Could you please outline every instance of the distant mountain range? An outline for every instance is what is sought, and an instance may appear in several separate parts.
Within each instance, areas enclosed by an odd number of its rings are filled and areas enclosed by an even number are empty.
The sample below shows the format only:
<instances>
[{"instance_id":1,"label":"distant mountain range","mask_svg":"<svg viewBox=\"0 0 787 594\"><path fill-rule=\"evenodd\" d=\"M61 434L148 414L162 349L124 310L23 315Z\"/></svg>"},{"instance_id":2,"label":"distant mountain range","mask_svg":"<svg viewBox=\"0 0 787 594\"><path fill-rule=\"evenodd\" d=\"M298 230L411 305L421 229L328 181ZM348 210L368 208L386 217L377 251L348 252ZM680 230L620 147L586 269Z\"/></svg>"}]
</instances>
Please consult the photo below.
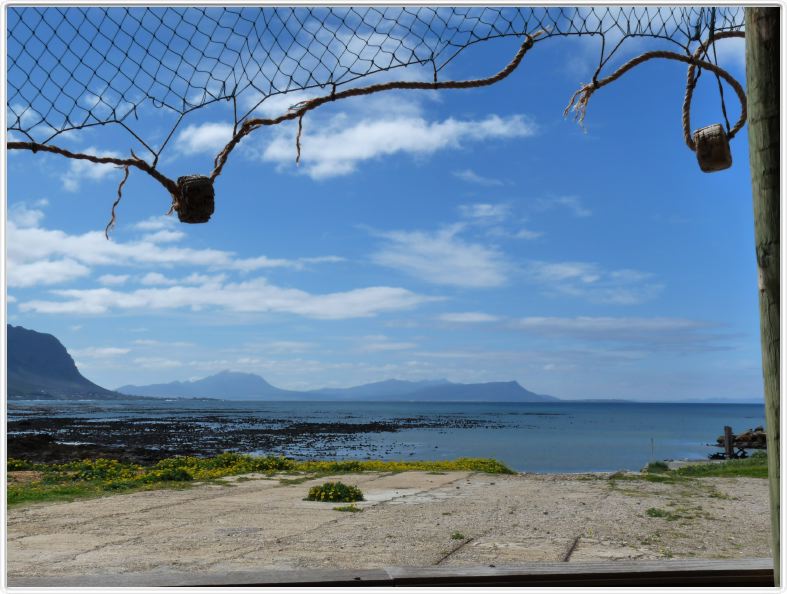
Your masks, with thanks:
<instances>
[{"instance_id":1,"label":"distant mountain range","mask_svg":"<svg viewBox=\"0 0 787 594\"><path fill-rule=\"evenodd\" d=\"M471 384L452 383L445 380L434 380L413 382L400 380L389 380L346 388L330 388L308 391L291 391L277 388L255 374L225 371L200 380L141 386L127 385L119 387L116 391L124 394L154 397L201 397L237 400L301 400L348 401L352 400L377 401L411 400L418 401L538 402L557 401L554 397L536 394L527 390L514 381Z\"/></svg>"},{"instance_id":2,"label":"distant mountain range","mask_svg":"<svg viewBox=\"0 0 787 594\"><path fill-rule=\"evenodd\" d=\"M42 398L59 399L82 398L116 398L120 395L99 386L82 376L64 346L53 335L41 333L21 327L7 325L7 385L9 398Z\"/></svg>"},{"instance_id":3,"label":"distant mountain range","mask_svg":"<svg viewBox=\"0 0 787 594\"><path fill-rule=\"evenodd\" d=\"M116 391L124 394L145 396L174 398L212 398L242 400L265 400L288 399L292 395L297 393L274 387L261 377L256 374L225 371L196 381L176 381L168 383L137 386L138 385L126 385L119 387Z\"/></svg>"},{"instance_id":4,"label":"distant mountain range","mask_svg":"<svg viewBox=\"0 0 787 594\"><path fill-rule=\"evenodd\" d=\"M346 388L328 388L310 391L289 391L274 386L256 374L225 371L199 380L140 386L126 385L114 391L106 389L90 381L79 372L73 359L55 336L8 324L7 329L7 392L10 399L31 398L56 399L90 398L105 399L128 398L128 396L166 398L210 398L253 401L258 400L291 400L342 401L359 400L385 401L398 400L431 401L542 402L559 400L553 397L536 394L525 389L516 382L495 382L476 384L458 384L444 380L416 381L389 380Z\"/></svg>"},{"instance_id":5,"label":"distant mountain range","mask_svg":"<svg viewBox=\"0 0 787 594\"><path fill-rule=\"evenodd\" d=\"M9 399L74 399L79 398L102 399L117 399L132 396L143 398L206 398L253 401L294 400L333 401L384 401L545 402L557 402L561 399L531 392L514 381L467 384L453 383L443 379L420 381L389 380L344 388L326 388L308 391L292 391L275 387L256 374L225 371L199 380L139 386L125 385L114 391L103 388L84 377L77 368L74 360L56 337L17 326L7 325L7 392ZM570 402L606 403L635 401L600 399L570 400ZM729 402L747 402L747 399L731 400L708 399L692 401L696 403ZM750 403L762 403L753 398Z\"/></svg>"}]
</instances>

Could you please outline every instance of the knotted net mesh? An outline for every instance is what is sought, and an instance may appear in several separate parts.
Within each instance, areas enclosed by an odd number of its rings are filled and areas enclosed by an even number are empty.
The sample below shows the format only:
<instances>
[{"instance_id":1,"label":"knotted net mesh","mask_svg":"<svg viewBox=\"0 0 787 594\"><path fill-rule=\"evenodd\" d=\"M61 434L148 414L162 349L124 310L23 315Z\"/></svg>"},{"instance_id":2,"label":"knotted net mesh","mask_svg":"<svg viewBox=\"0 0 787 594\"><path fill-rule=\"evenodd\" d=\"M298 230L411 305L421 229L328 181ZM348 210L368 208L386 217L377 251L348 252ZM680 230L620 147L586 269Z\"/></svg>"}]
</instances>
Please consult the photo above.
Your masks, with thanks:
<instances>
[{"instance_id":1,"label":"knotted net mesh","mask_svg":"<svg viewBox=\"0 0 787 594\"><path fill-rule=\"evenodd\" d=\"M431 84L440 84L446 67L466 55L480 42L509 37L525 41L521 55L533 45L554 37L593 36L601 40L595 83L626 41L637 37L658 40L665 48L690 58L700 47L707 65L715 56L701 43L720 33L743 30L743 9L734 7L381 7L49 7L8 7L7 125L10 149L48 150L70 157L136 167L154 176L172 193L175 207L182 189L157 169L159 158L188 114L220 101L232 102L233 134L243 136L259 126L297 118L318 105L295 105L279 118L256 120L252 117L264 102L278 96L307 90L333 101L349 89L361 88L374 75L388 72L386 80L404 79L404 67L426 68ZM139 153L124 159L87 155L57 149L63 136L72 130L105 125L120 126L138 142ZM138 127L150 109L167 111L175 121L156 138L147 138ZM210 182L219 174L233 145L218 154ZM389 84L389 88L430 88L428 83L408 87ZM698 77L704 70L699 62L693 76ZM499 70L501 63L489 67L490 75Z\"/></svg>"}]
</instances>

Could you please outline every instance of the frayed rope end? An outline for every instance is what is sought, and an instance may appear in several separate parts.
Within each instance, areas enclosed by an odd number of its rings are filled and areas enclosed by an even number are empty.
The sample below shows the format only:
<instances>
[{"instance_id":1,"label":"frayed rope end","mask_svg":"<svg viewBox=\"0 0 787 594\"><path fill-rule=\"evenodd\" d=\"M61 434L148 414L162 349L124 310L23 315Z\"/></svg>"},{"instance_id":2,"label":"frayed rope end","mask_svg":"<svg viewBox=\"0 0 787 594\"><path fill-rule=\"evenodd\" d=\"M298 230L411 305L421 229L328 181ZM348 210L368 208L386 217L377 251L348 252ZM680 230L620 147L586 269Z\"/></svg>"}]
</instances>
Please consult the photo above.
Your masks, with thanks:
<instances>
[{"instance_id":1,"label":"frayed rope end","mask_svg":"<svg viewBox=\"0 0 787 594\"><path fill-rule=\"evenodd\" d=\"M598 87L595 83L589 83L584 85L573 94L568 104L563 113L563 117L567 117L572 110L574 113L574 120L585 130L584 122L590 97Z\"/></svg>"},{"instance_id":2,"label":"frayed rope end","mask_svg":"<svg viewBox=\"0 0 787 594\"><path fill-rule=\"evenodd\" d=\"M124 172L124 176L118 187L117 193L117 197L112 206L111 213L111 218L105 229L105 238L109 240L109 231L115 226L116 220L116 208L121 200L122 198L122 189L128 178L129 174L129 165L123 166Z\"/></svg>"}]
</instances>

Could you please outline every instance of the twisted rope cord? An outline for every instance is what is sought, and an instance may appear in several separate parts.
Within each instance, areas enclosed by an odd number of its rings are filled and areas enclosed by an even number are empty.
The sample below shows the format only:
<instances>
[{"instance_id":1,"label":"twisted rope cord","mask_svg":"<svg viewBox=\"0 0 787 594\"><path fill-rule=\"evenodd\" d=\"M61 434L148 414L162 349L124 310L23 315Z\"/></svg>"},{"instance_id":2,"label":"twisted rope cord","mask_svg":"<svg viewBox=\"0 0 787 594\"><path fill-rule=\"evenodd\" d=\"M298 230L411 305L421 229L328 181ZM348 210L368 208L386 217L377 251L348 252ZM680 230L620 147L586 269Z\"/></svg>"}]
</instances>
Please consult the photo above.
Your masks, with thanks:
<instances>
[{"instance_id":1,"label":"twisted rope cord","mask_svg":"<svg viewBox=\"0 0 787 594\"><path fill-rule=\"evenodd\" d=\"M725 70L715 64L699 59L696 51L694 56L689 56L669 51L658 50L647 52L631 60L607 77L599 81L594 81L583 86L573 94L564 112L565 118L573 108L575 119L581 126L585 118L589 99L596 90L613 82L638 65L655 58L665 58L679 61L689 64L691 68L698 66L710 71L724 79L735 91L741 104L741 115L728 136L729 140L741 129L745 122L747 114L746 109L746 94L739 82ZM694 91L688 83L687 88L688 102L684 96L683 117L684 139L688 147L695 151L694 143L691 137L691 132L688 127L691 95ZM743 36L743 32L738 35Z\"/></svg>"},{"instance_id":2,"label":"twisted rope cord","mask_svg":"<svg viewBox=\"0 0 787 594\"><path fill-rule=\"evenodd\" d=\"M301 148L300 141L302 130L303 116L308 112L328 102L351 97L367 95L388 90L401 89L419 89L430 90L476 88L491 85L505 78L515 70L528 50L533 46L535 39L545 32L539 31L527 37L509 64L499 72L487 78L461 81L430 82L391 82L350 89L337 93L334 86L331 94L302 102L281 116L271 119L252 119L244 122L230 141L214 160L214 168L209 177L212 182L220 175L230 153L245 136L260 127L274 125L298 118L298 133L296 138L297 162L300 162ZM64 148L53 145L14 141L7 143L7 150L16 150L25 149L34 152L42 151L60 155L71 159L84 160L97 164L113 164L124 168L124 176L118 187L118 196L113 204L111 218L105 230L106 237L116 221L115 210L122 197L122 189L128 178L129 167L134 167L150 175L165 187L172 196L172 203L168 215L177 209L181 191L176 182L167 177L152 165L132 153L132 158L120 158L76 153Z\"/></svg>"},{"instance_id":3,"label":"twisted rope cord","mask_svg":"<svg viewBox=\"0 0 787 594\"><path fill-rule=\"evenodd\" d=\"M697 80L695 76L696 64L689 64L687 71L687 79L686 90L682 110L682 120L684 136L687 146L693 151L697 150L691 133L690 118L691 103ZM745 37L745 33L737 31L729 31L727 32L720 32L711 36L696 49L693 56L696 60L712 44L721 39L737 37L741 38ZM747 108L745 98L741 102L741 115L739 119L733 127L728 133L728 139L732 139L740 130L745 123L747 115Z\"/></svg>"},{"instance_id":4,"label":"twisted rope cord","mask_svg":"<svg viewBox=\"0 0 787 594\"><path fill-rule=\"evenodd\" d=\"M545 32L537 31L525 40L509 64L499 72L487 78L461 81L427 82L411 82L397 81L375 84L364 87L353 88L337 93L335 91L327 95L304 101L290 109L287 113L275 118L259 118L246 120L239 128L236 134L214 160L214 169L209 177L212 181L220 175L230 153L244 137L260 127L276 125L289 120L299 119L299 132L296 138L296 146L298 150L298 161L300 156L300 137L303 116L308 112L326 103L351 97L362 96L389 90L411 90L416 89L429 90L478 88L491 85L509 76L518 66L529 49L533 46L535 39Z\"/></svg>"},{"instance_id":5,"label":"twisted rope cord","mask_svg":"<svg viewBox=\"0 0 787 594\"><path fill-rule=\"evenodd\" d=\"M35 153L39 151L49 152L73 159L82 160L86 160L96 164L112 164L122 167L135 167L149 174L166 188L173 195L173 200L177 200L180 192L176 183L164 175L154 167L142 159L135 156L132 151L132 158L128 158L124 159L112 157L102 157L81 153L75 153L64 148L52 145L40 144L29 142L7 142L7 150L18 149L25 149L30 150Z\"/></svg>"},{"instance_id":6,"label":"twisted rope cord","mask_svg":"<svg viewBox=\"0 0 787 594\"><path fill-rule=\"evenodd\" d=\"M116 208L121 200L122 198L122 190L129 176L129 166L127 165L123 167L124 169L124 176L117 189L117 197L112 206L111 213L111 218L105 229L105 238L109 240L109 231L114 227L116 220Z\"/></svg>"}]
</instances>

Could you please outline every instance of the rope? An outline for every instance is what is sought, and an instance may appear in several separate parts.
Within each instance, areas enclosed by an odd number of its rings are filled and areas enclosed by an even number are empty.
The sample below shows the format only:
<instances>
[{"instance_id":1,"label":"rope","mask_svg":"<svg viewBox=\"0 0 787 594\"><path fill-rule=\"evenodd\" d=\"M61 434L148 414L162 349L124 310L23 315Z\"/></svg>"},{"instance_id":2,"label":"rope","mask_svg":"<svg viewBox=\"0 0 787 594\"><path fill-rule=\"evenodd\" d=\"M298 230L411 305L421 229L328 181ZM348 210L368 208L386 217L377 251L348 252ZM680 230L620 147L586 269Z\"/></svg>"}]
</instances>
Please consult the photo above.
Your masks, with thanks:
<instances>
[{"instance_id":1,"label":"rope","mask_svg":"<svg viewBox=\"0 0 787 594\"><path fill-rule=\"evenodd\" d=\"M117 194L117 198L114 202L112 206L111 213L111 218L105 229L105 238L109 240L109 231L114 227L116 220L116 208L122 198L122 189L126 182L128 178L129 174L129 167L127 164L124 168L124 176L118 187Z\"/></svg>"},{"instance_id":2,"label":"rope","mask_svg":"<svg viewBox=\"0 0 787 594\"><path fill-rule=\"evenodd\" d=\"M706 69L723 78L735 91L741 104L741 115L738 121L728 135L731 140L746 122L746 97L745 92L739 82L724 69L714 64L697 58L702 46L691 56L684 55L669 51L655 51L647 52L631 60L607 77L599 81L594 81L583 86L573 94L564 112L564 118L572 109L575 113L575 119L581 126L585 118L589 99L596 90L613 82L638 65L655 58L665 58L679 61L689 64L689 74L683 108L683 125L684 139L691 150L695 150L689 123L691 97L693 93L693 69L698 66ZM710 43L722 37L743 36L742 32L718 33L715 38L711 38L705 43Z\"/></svg>"},{"instance_id":3,"label":"rope","mask_svg":"<svg viewBox=\"0 0 787 594\"><path fill-rule=\"evenodd\" d=\"M416 89L427 90L458 89L477 88L491 85L509 76L518 66L529 49L533 46L535 39L545 32L539 31L531 35L526 35L527 38L509 64L499 72L487 78L461 81L427 82L410 82L396 81L349 89L338 93L332 91L330 94L305 101L293 107L286 113L273 119L249 119L244 122L230 141L214 160L214 169L209 177L212 181L220 175L229 155L241 140L251 132L261 127L276 125L289 120L299 119L299 133L296 139L296 146L299 150L302 117L308 112L326 103L347 98L367 95L389 90L412 90ZM298 161L300 153L298 149Z\"/></svg>"},{"instance_id":4,"label":"rope","mask_svg":"<svg viewBox=\"0 0 787 594\"><path fill-rule=\"evenodd\" d=\"M132 158L123 159L112 157L102 157L81 153L75 153L63 148L52 145L32 143L33 142L10 142L6 144L8 150L17 149L26 149L35 152L42 151L60 155L69 158L80 160L86 160L98 164L112 164L122 167L135 167L145 172L161 183L170 193L173 197L176 201L180 191L176 183L165 176L154 167L142 159L138 158L132 153Z\"/></svg>"},{"instance_id":5,"label":"rope","mask_svg":"<svg viewBox=\"0 0 787 594\"><path fill-rule=\"evenodd\" d=\"M685 143L694 152L696 148L691 132L690 119L690 113L691 103L696 82L695 73L696 65L690 63L687 72L687 84L682 109L682 121ZM697 60L701 54L707 51L708 47L720 39L738 37L745 37L744 32L732 31L716 33L710 37L697 48L692 56ZM747 111L745 96L741 101L742 111L739 119L731 130L728 127L728 139L732 139L743 126L747 116Z\"/></svg>"}]
</instances>

